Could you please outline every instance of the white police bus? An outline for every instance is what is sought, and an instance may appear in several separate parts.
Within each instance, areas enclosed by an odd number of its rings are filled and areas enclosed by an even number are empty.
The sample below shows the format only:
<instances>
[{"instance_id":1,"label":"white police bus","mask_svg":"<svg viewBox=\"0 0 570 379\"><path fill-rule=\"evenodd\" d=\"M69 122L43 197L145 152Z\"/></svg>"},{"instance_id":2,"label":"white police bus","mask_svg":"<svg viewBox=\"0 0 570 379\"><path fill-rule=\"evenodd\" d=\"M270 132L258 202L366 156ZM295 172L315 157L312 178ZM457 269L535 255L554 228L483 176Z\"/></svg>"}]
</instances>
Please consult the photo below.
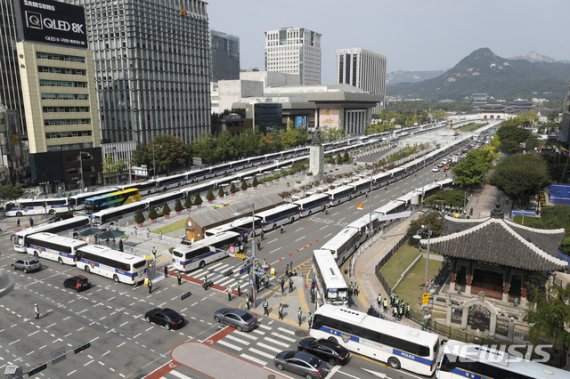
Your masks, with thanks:
<instances>
[{"instance_id":1,"label":"white police bus","mask_svg":"<svg viewBox=\"0 0 570 379\"><path fill-rule=\"evenodd\" d=\"M353 254L360 245L361 235L359 231L355 228L345 227L332 238L323 245L320 249L329 251L335 260L341 265Z\"/></svg>"},{"instance_id":2,"label":"white police bus","mask_svg":"<svg viewBox=\"0 0 570 379\"><path fill-rule=\"evenodd\" d=\"M75 265L77 249L88 244L84 241L83 241L57 235L52 233L45 232L41 232L30 235L26 240L26 245L27 253L36 257L40 257L54 261L56 261L61 264Z\"/></svg>"},{"instance_id":3,"label":"white police bus","mask_svg":"<svg viewBox=\"0 0 570 379\"><path fill-rule=\"evenodd\" d=\"M64 198L49 198L47 199L20 199L13 201L6 202L4 205L5 211L5 216L10 217L14 216L18 217L36 215L41 215L48 214L52 215L69 211L68 199Z\"/></svg>"},{"instance_id":4,"label":"white police bus","mask_svg":"<svg viewBox=\"0 0 570 379\"><path fill-rule=\"evenodd\" d=\"M500 351L483 346L472 344L468 344L450 339L443 347L443 353L436 374L437 379L483 378L535 379L547 379L570 378L570 373L566 371L511 355L504 351Z\"/></svg>"},{"instance_id":5,"label":"white police bus","mask_svg":"<svg viewBox=\"0 0 570 379\"><path fill-rule=\"evenodd\" d=\"M346 305L348 298L348 287L337 264L330 252L331 251L318 249L313 251L313 268L316 274L318 284L318 290L326 303L337 305Z\"/></svg>"},{"instance_id":6,"label":"white police bus","mask_svg":"<svg viewBox=\"0 0 570 379\"><path fill-rule=\"evenodd\" d=\"M65 231L70 231L70 235L75 229L85 226L89 224L89 218L85 216L77 216L72 218L51 223L47 223L24 229L15 233L11 237L15 251L25 253L26 251L26 243L28 237L36 233L43 232L59 233Z\"/></svg>"},{"instance_id":7,"label":"white police bus","mask_svg":"<svg viewBox=\"0 0 570 379\"><path fill-rule=\"evenodd\" d=\"M105 277L113 279L116 283L120 282L133 285L143 281L147 270L147 262L143 257L115 250L105 246L97 245L87 245L77 249L76 267L88 273L93 273Z\"/></svg>"},{"instance_id":8,"label":"white police bus","mask_svg":"<svg viewBox=\"0 0 570 379\"><path fill-rule=\"evenodd\" d=\"M384 362L394 369L404 369L417 374L428 376L432 376L436 368L440 341L438 335L419 330L402 324L388 321L357 311L343 307L339 307L329 304L325 304L316 310L309 336L319 339L323 338L333 340L350 351L363 355L369 358Z\"/></svg>"},{"instance_id":9,"label":"white police bus","mask_svg":"<svg viewBox=\"0 0 570 379\"><path fill-rule=\"evenodd\" d=\"M172 263L175 270L186 272L203 268L208 264L244 250L243 249L242 237L239 233L228 231L205 238L190 245L183 245L175 248L172 252Z\"/></svg>"},{"instance_id":10,"label":"white police bus","mask_svg":"<svg viewBox=\"0 0 570 379\"><path fill-rule=\"evenodd\" d=\"M214 227L210 229L206 230L205 235L208 237L216 235L225 232L230 231L238 233L244 236L251 236L251 232L254 227L255 229L254 233L257 237L257 235L261 234L262 228L262 221L257 215L254 219L250 216L240 218L228 223Z\"/></svg>"},{"instance_id":11,"label":"white police bus","mask_svg":"<svg viewBox=\"0 0 570 379\"><path fill-rule=\"evenodd\" d=\"M256 215L262 219L263 225L263 231L273 230L282 225L290 223L295 221L300 218L299 210L299 206L296 204L292 204L284 204L268 210L257 213Z\"/></svg>"},{"instance_id":12,"label":"white police bus","mask_svg":"<svg viewBox=\"0 0 570 379\"><path fill-rule=\"evenodd\" d=\"M321 211L327 208L330 204L329 195L322 193L320 194L315 194L295 201L292 203L299 206L300 213L301 217L311 216L313 214Z\"/></svg>"}]
</instances>

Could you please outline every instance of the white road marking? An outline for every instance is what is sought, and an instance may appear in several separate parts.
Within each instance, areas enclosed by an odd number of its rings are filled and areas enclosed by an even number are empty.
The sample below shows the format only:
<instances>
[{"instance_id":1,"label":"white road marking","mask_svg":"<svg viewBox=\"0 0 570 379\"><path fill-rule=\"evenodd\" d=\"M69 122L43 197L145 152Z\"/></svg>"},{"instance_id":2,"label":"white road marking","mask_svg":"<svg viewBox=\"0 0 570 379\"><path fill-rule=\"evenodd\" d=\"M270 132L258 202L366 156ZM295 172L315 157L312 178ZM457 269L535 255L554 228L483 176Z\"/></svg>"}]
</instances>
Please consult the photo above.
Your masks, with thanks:
<instances>
[{"instance_id":1,"label":"white road marking","mask_svg":"<svg viewBox=\"0 0 570 379\"><path fill-rule=\"evenodd\" d=\"M291 342L295 342L296 340L296 339L284 336L284 335L274 332L272 332L271 335L273 335L287 341Z\"/></svg>"},{"instance_id":2,"label":"white road marking","mask_svg":"<svg viewBox=\"0 0 570 379\"><path fill-rule=\"evenodd\" d=\"M258 345L259 346L264 348L275 352L278 353L282 351L282 349L275 348L269 345L267 345L261 342L259 342Z\"/></svg>"},{"instance_id":3,"label":"white road marking","mask_svg":"<svg viewBox=\"0 0 570 379\"><path fill-rule=\"evenodd\" d=\"M252 361L259 364L263 366L267 365L267 362L264 361L260 359L258 359L247 354L243 353L239 355L245 359Z\"/></svg>"},{"instance_id":4,"label":"white road marking","mask_svg":"<svg viewBox=\"0 0 570 379\"><path fill-rule=\"evenodd\" d=\"M234 336L231 334L230 334L226 336L226 338L239 343L247 346L248 345L251 343L247 341L245 341L239 338Z\"/></svg>"},{"instance_id":5,"label":"white road marking","mask_svg":"<svg viewBox=\"0 0 570 379\"><path fill-rule=\"evenodd\" d=\"M192 378L180 373L176 371L170 371L169 374L173 375L181 379L192 379Z\"/></svg>"},{"instance_id":6,"label":"white road marking","mask_svg":"<svg viewBox=\"0 0 570 379\"><path fill-rule=\"evenodd\" d=\"M328 224L324 226L319 229L320 230L322 230L328 227L329 225Z\"/></svg>"},{"instance_id":7,"label":"white road marking","mask_svg":"<svg viewBox=\"0 0 570 379\"><path fill-rule=\"evenodd\" d=\"M221 340L216 343L226 346L237 351L241 351L243 349L240 347L235 345L224 341L225 340Z\"/></svg>"},{"instance_id":8,"label":"white road marking","mask_svg":"<svg viewBox=\"0 0 570 379\"><path fill-rule=\"evenodd\" d=\"M275 356L262 351L254 348L252 348L248 349L252 352L262 356L271 360L273 360Z\"/></svg>"},{"instance_id":9,"label":"white road marking","mask_svg":"<svg viewBox=\"0 0 570 379\"><path fill-rule=\"evenodd\" d=\"M303 236L299 238L294 240L294 242L297 242L301 240L306 239L306 236Z\"/></svg>"},{"instance_id":10,"label":"white road marking","mask_svg":"<svg viewBox=\"0 0 570 379\"><path fill-rule=\"evenodd\" d=\"M278 341L272 338L266 337L265 340L284 347L287 348L289 347L289 344L284 343L280 341Z\"/></svg>"},{"instance_id":11,"label":"white road marking","mask_svg":"<svg viewBox=\"0 0 570 379\"><path fill-rule=\"evenodd\" d=\"M278 330L279 330L286 333L293 335L295 335L295 332L291 330L286 329L281 327L279 327Z\"/></svg>"}]
</instances>

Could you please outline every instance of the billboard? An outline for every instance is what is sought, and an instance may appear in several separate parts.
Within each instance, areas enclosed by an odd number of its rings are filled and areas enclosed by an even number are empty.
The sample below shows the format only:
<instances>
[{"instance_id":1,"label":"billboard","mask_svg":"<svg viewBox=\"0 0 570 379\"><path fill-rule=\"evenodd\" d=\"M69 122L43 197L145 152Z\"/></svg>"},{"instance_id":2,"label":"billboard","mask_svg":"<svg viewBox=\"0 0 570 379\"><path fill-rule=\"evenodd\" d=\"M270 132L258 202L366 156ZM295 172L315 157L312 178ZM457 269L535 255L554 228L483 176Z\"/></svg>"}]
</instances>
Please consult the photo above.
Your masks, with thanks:
<instances>
[{"instance_id":1,"label":"billboard","mask_svg":"<svg viewBox=\"0 0 570 379\"><path fill-rule=\"evenodd\" d=\"M340 113L339 109L335 108L323 108L319 110L319 126L322 128L339 128Z\"/></svg>"},{"instance_id":2,"label":"billboard","mask_svg":"<svg viewBox=\"0 0 570 379\"><path fill-rule=\"evenodd\" d=\"M83 7L72 5L51 0L14 0L17 29L17 37L19 41L24 41L45 43L61 45L66 47L87 48L87 40L84 9Z\"/></svg>"},{"instance_id":3,"label":"billboard","mask_svg":"<svg viewBox=\"0 0 570 379\"><path fill-rule=\"evenodd\" d=\"M307 116L296 116L295 119L295 128L307 129Z\"/></svg>"}]
</instances>

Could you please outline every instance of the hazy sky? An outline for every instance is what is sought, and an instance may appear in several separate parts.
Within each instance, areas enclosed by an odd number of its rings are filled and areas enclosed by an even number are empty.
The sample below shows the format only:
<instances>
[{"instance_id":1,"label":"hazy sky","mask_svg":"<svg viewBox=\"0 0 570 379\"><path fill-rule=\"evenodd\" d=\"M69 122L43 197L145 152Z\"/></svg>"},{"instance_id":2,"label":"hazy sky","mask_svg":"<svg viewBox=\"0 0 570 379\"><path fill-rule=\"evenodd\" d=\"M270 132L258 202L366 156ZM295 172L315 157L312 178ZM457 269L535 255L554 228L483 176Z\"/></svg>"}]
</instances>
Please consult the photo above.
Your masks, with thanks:
<instances>
[{"instance_id":1,"label":"hazy sky","mask_svg":"<svg viewBox=\"0 0 570 379\"><path fill-rule=\"evenodd\" d=\"M288 26L308 28L322 34L322 80L325 84L334 82L336 48L363 47L385 55L388 60L388 72L399 70L429 70L450 68L465 56L480 47L488 47L501 57L525 55L531 50L553 58L570 60L570 45L565 37L570 13L570 0L207 0L210 24L212 29L236 35L240 38L242 70L257 67L264 70L264 31Z\"/></svg>"}]
</instances>

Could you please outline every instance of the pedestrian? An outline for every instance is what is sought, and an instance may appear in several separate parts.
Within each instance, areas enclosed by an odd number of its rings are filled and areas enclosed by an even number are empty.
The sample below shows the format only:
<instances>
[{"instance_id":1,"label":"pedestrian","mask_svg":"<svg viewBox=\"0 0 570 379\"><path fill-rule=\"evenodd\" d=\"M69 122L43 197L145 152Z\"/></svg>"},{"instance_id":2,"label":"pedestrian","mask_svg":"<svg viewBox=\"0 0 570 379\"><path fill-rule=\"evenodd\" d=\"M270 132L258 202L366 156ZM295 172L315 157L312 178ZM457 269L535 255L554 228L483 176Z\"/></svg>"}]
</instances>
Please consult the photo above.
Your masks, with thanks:
<instances>
[{"instance_id":1,"label":"pedestrian","mask_svg":"<svg viewBox=\"0 0 570 379\"><path fill-rule=\"evenodd\" d=\"M267 274L265 274L263 278L265 287L267 289L269 286L269 278Z\"/></svg>"},{"instance_id":2,"label":"pedestrian","mask_svg":"<svg viewBox=\"0 0 570 379\"><path fill-rule=\"evenodd\" d=\"M377 298L377 303L380 308L382 307L382 297L380 293Z\"/></svg>"},{"instance_id":3,"label":"pedestrian","mask_svg":"<svg viewBox=\"0 0 570 379\"><path fill-rule=\"evenodd\" d=\"M153 246L152 251L153 257L154 255L154 260L156 260L157 251L155 246Z\"/></svg>"},{"instance_id":4,"label":"pedestrian","mask_svg":"<svg viewBox=\"0 0 570 379\"><path fill-rule=\"evenodd\" d=\"M269 304L267 300L266 298L263 304L264 311L264 315L269 316Z\"/></svg>"},{"instance_id":5,"label":"pedestrian","mask_svg":"<svg viewBox=\"0 0 570 379\"><path fill-rule=\"evenodd\" d=\"M241 286L240 282L238 282L237 287L237 291L238 297L241 297Z\"/></svg>"},{"instance_id":6,"label":"pedestrian","mask_svg":"<svg viewBox=\"0 0 570 379\"><path fill-rule=\"evenodd\" d=\"M289 267L287 263L286 268L286 269L285 273L288 278L290 276L289 271Z\"/></svg>"},{"instance_id":7,"label":"pedestrian","mask_svg":"<svg viewBox=\"0 0 570 379\"><path fill-rule=\"evenodd\" d=\"M258 239L257 244L257 249L260 250L261 250L261 239Z\"/></svg>"},{"instance_id":8,"label":"pedestrian","mask_svg":"<svg viewBox=\"0 0 570 379\"><path fill-rule=\"evenodd\" d=\"M205 274L204 277L203 282L204 284L207 283L207 274Z\"/></svg>"},{"instance_id":9,"label":"pedestrian","mask_svg":"<svg viewBox=\"0 0 570 379\"><path fill-rule=\"evenodd\" d=\"M289 292L292 292L293 290L293 281L290 277L289 282Z\"/></svg>"},{"instance_id":10,"label":"pedestrian","mask_svg":"<svg viewBox=\"0 0 570 379\"><path fill-rule=\"evenodd\" d=\"M30 227L33 227L34 223L33 218L30 217L29 219L29 223Z\"/></svg>"},{"instance_id":11,"label":"pedestrian","mask_svg":"<svg viewBox=\"0 0 570 379\"><path fill-rule=\"evenodd\" d=\"M17 221L17 227L20 227L20 218L18 218Z\"/></svg>"},{"instance_id":12,"label":"pedestrian","mask_svg":"<svg viewBox=\"0 0 570 379\"><path fill-rule=\"evenodd\" d=\"M388 302L387 298L384 298L383 307L384 312L386 312L388 308Z\"/></svg>"},{"instance_id":13,"label":"pedestrian","mask_svg":"<svg viewBox=\"0 0 570 379\"><path fill-rule=\"evenodd\" d=\"M279 315L279 319L282 320L283 320L284 316L284 306L281 302L279 306L279 312L278 310Z\"/></svg>"},{"instance_id":14,"label":"pedestrian","mask_svg":"<svg viewBox=\"0 0 570 379\"><path fill-rule=\"evenodd\" d=\"M232 297L232 292L230 287L228 287L226 291L227 293L229 303L230 301L231 303Z\"/></svg>"},{"instance_id":15,"label":"pedestrian","mask_svg":"<svg viewBox=\"0 0 570 379\"><path fill-rule=\"evenodd\" d=\"M298 319L298 326L301 326L302 322L302 311L300 306L298 309L297 315Z\"/></svg>"},{"instance_id":16,"label":"pedestrian","mask_svg":"<svg viewBox=\"0 0 570 379\"><path fill-rule=\"evenodd\" d=\"M282 289L282 293L284 293L285 279L282 277L280 281L281 289Z\"/></svg>"},{"instance_id":17,"label":"pedestrian","mask_svg":"<svg viewBox=\"0 0 570 379\"><path fill-rule=\"evenodd\" d=\"M148 276L144 278L143 284L144 286L148 286L149 279Z\"/></svg>"},{"instance_id":18,"label":"pedestrian","mask_svg":"<svg viewBox=\"0 0 570 379\"><path fill-rule=\"evenodd\" d=\"M35 319L39 319L40 317L39 307L37 303L35 305L34 303Z\"/></svg>"},{"instance_id":19,"label":"pedestrian","mask_svg":"<svg viewBox=\"0 0 570 379\"><path fill-rule=\"evenodd\" d=\"M148 281L148 290L150 295L152 292L152 285L153 285L151 280L149 278Z\"/></svg>"},{"instance_id":20,"label":"pedestrian","mask_svg":"<svg viewBox=\"0 0 570 379\"><path fill-rule=\"evenodd\" d=\"M249 294L247 294L246 297L246 305L248 310L250 310L250 307L251 299Z\"/></svg>"},{"instance_id":21,"label":"pedestrian","mask_svg":"<svg viewBox=\"0 0 570 379\"><path fill-rule=\"evenodd\" d=\"M182 282L180 271L179 273L178 271L176 275L178 284L180 286Z\"/></svg>"},{"instance_id":22,"label":"pedestrian","mask_svg":"<svg viewBox=\"0 0 570 379\"><path fill-rule=\"evenodd\" d=\"M311 312L309 312L307 317L307 321L309 329L311 328L312 320L312 316Z\"/></svg>"},{"instance_id":23,"label":"pedestrian","mask_svg":"<svg viewBox=\"0 0 570 379\"><path fill-rule=\"evenodd\" d=\"M120 238L119 245L119 251L123 252L124 247L123 242L122 238L121 240Z\"/></svg>"},{"instance_id":24,"label":"pedestrian","mask_svg":"<svg viewBox=\"0 0 570 379\"><path fill-rule=\"evenodd\" d=\"M167 278L168 274L168 268L166 264L164 267L164 277Z\"/></svg>"},{"instance_id":25,"label":"pedestrian","mask_svg":"<svg viewBox=\"0 0 570 379\"><path fill-rule=\"evenodd\" d=\"M357 282L354 282L355 293L358 298L359 292L359 287Z\"/></svg>"}]
</instances>

